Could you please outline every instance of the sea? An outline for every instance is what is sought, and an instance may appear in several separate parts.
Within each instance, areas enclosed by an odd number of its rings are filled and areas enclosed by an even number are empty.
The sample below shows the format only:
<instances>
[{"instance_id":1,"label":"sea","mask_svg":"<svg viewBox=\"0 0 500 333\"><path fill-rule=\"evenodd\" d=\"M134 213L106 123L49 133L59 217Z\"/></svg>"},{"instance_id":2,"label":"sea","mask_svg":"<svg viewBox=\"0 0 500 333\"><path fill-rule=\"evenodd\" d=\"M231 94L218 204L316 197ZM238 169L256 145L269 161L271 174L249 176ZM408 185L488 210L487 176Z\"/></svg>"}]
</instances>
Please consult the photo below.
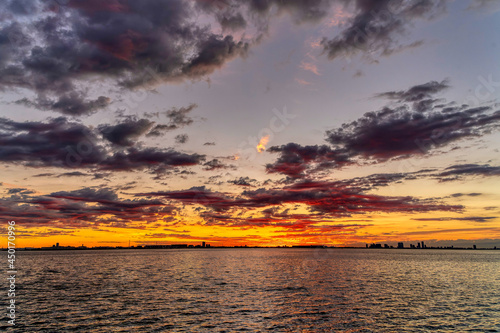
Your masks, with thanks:
<instances>
[{"instance_id":1,"label":"sea","mask_svg":"<svg viewBox=\"0 0 500 333\"><path fill-rule=\"evenodd\" d=\"M0 331L13 332L312 332L500 332L500 251L478 250L384 249L298 248L216 249L205 249L38 251L17 251L16 256L16 326L9 325L5 316L0 324ZM5 297L9 287L5 278L0 290ZM7 297L2 310L7 313Z\"/></svg>"}]
</instances>

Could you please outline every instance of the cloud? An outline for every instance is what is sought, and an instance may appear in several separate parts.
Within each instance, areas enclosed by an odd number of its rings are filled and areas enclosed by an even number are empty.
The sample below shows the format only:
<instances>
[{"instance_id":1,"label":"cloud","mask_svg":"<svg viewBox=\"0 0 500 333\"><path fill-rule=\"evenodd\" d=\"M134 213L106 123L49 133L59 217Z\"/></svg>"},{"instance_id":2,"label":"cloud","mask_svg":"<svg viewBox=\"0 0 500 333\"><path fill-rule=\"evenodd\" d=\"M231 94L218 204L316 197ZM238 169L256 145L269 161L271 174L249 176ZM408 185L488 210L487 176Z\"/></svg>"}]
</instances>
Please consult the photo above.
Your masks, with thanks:
<instances>
[{"instance_id":1,"label":"cloud","mask_svg":"<svg viewBox=\"0 0 500 333\"><path fill-rule=\"evenodd\" d=\"M199 164L205 160L205 156L197 154L189 154L176 151L172 149L125 147L121 150L109 145L109 141L118 146L128 146L134 144L131 140L146 132L151 125L148 121L130 121L117 125L103 125L96 131L78 122L70 121L62 117L40 122L17 122L4 118L0 118L0 162L20 164L29 167L85 168L94 170L127 171L148 170L152 172L163 172L171 167L190 166ZM104 135L104 140L100 137L100 133Z\"/></svg>"},{"instance_id":2,"label":"cloud","mask_svg":"<svg viewBox=\"0 0 500 333\"><path fill-rule=\"evenodd\" d=\"M78 190L68 192L68 191L53 192L50 196L56 198L62 198L69 199L74 201L97 202L109 202L118 200L118 195L112 190L108 188L94 189L96 188L87 188L89 187Z\"/></svg>"},{"instance_id":3,"label":"cloud","mask_svg":"<svg viewBox=\"0 0 500 333\"><path fill-rule=\"evenodd\" d=\"M224 169L231 168L232 166L224 164L218 159L213 159L203 164L204 168L204 170L208 171L212 171L220 169Z\"/></svg>"},{"instance_id":4,"label":"cloud","mask_svg":"<svg viewBox=\"0 0 500 333\"><path fill-rule=\"evenodd\" d=\"M165 112L166 116L170 120L170 124L176 128L187 126L193 123L193 119L188 116L190 112L197 108L199 106L196 104L191 104L187 107L175 108L173 108Z\"/></svg>"},{"instance_id":5,"label":"cloud","mask_svg":"<svg viewBox=\"0 0 500 333\"><path fill-rule=\"evenodd\" d=\"M239 186L254 186L251 184L257 182L257 180L256 179L252 179L248 177L240 177L240 178L232 180L229 180L228 183Z\"/></svg>"},{"instance_id":6,"label":"cloud","mask_svg":"<svg viewBox=\"0 0 500 333\"><path fill-rule=\"evenodd\" d=\"M88 227L95 228L102 226L112 226L144 228L144 223L155 223L159 221L166 221L175 215L175 208L158 200L124 200L119 198L116 192L109 188L86 188L73 191L62 191L40 196L25 196L22 200L16 199L0 199L0 210L5 217L13 220L22 225L33 227L45 227L49 226L67 229ZM141 222L141 225L136 225L135 222Z\"/></svg>"},{"instance_id":7,"label":"cloud","mask_svg":"<svg viewBox=\"0 0 500 333\"><path fill-rule=\"evenodd\" d=\"M79 177L88 176L92 176L92 174L89 174L77 171L73 171L75 172L70 172L64 173L57 175L57 178L66 177Z\"/></svg>"},{"instance_id":8,"label":"cloud","mask_svg":"<svg viewBox=\"0 0 500 333\"><path fill-rule=\"evenodd\" d=\"M265 165L267 173L281 173L293 178L304 178L307 172L315 172L324 169L343 166L350 163L347 155L338 149L337 151L326 145L302 146L296 143L289 143L285 145L270 147L268 151L272 153L278 153L279 156L275 163Z\"/></svg>"},{"instance_id":9,"label":"cloud","mask_svg":"<svg viewBox=\"0 0 500 333\"><path fill-rule=\"evenodd\" d=\"M273 7L277 9L278 14L282 12L287 12L292 16L296 23L310 22L314 23L319 21L327 16L333 1L327 0L292 0L288 1L274 0L267 1L255 0L247 1L241 0L239 1L248 3L251 11L258 14L263 15L269 14L273 8Z\"/></svg>"},{"instance_id":10,"label":"cloud","mask_svg":"<svg viewBox=\"0 0 500 333\"><path fill-rule=\"evenodd\" d=\"M127 121L120 123L116 125L100 125L98 129L105 139L119 146L133 146L138 138L143 135L151 129L154 123L146 119L142 119L136 120L132 119L128 119Z\"/></svg>"},{"instance_id":11,"label":"cloud","mask_svg":"<svg viewBox=\"0 0 500 333\"><path fill-rule=\"evenodd\" d=\"M392 107L385 107L378 111L365 113L363 117L353 122L344 124L338 129L327 131L327 141L338 149L345 150L349 156L380 161L384 161L394 158L424 155L433 150L467 138L480 137L500 127L500 111L492 111L492 106L472 107L466 105L446 107L428 99L432 94L445 88L446 84L434 82L430 83L413 87L405 91L382 93L377 96L389 96L400 101L423 102L428 102L424 108L410 108L406 103L400 103Z\"/></svg>"},{"instance_id":12,"label":"cloud","mask_svg":"<svg viewBox=\"0 0 500 333\"><path fill-rule=\"evenodd\" d=\"M500 166L492 166L488 164L481 165L477 164L461 164L459 165L454 165L446 168L443 172L439 173L436 177L442 181L446 181L462 179L463 176L480 176L484 177L489 176L496 176L500 175ZM448 176L450 178L444 178Z\"/></svg>"},{"instance_id":13,"label":"cloud","mask_svg":"<svg viewBox=\"0 0 500 333\"><path fill-rule=\"evenodd\" d=\"M175 137L175 142L179 144L183 144L187 142L189 140L189 136L186 134L180 134Z\"/></svg>"},{"instance_id":14,"label":"cloud","mask_svg":"<svg viewBox=\"0 0 500 333\"><path fill-rule=\"evenodd\" d=\"M236 31L241 30L246 28L247 24L247 23L245 19L241 13L233 13L229 11L227 11L217 15L217 20L222 28L226 30Z\"/></svg>"},{"instance_id":15,"label":"cloud","mask_svg":"<svg viewBox=\"0 0 500 333\"><path fill-rule=\"evenodd\" d=\"M325 37L321 43L330 60L343 56L350 57L360 53L368 54L389 55L400 51L406 47L413 47L417 44L404 45L400 44L397 38L403 35L407 32L411 22L417 19L430 19L435 17L444 11L446 7L446 1L442 0L434 1L423 0L406 2L386 0L365 0L355 2L355 14L353 18L349 20L347 27L337 36L331 39Z\"/></svg>"},{"instance_id":16,"label":"cloud","mask_svg":"<svg viewBox=\"0 0 500 333\"><path fill-rule=\"evenodd\" d=\"M223 210L232 206L233 202L229 195L225 193L221 193L213 192L204 186L199 187L193 187L187 190L141 193L136 194L136 196L160 197L181 202L187 204L198 204L216 209L217 210Z\"/></svg>"},{"instance_id":17,"label":"cloud","mask_svg":"<svg viewBox=\"0 0 500 333\"><path fill-rule=\"evenodd\" d=\"M316 65L312 63L304 62L302 62L300 66L300 68L304 70L309 71L317 75L321 75Z\"/></svg>"},{"instance_id":18,"label":"cloud","mask_svg":"<svg viewBox=\"0 0 500 333\"><path fill-rule=\"evenodd\" d=\"M315 145L303 146L294 142L279 146L270 147L268 152L279 154L276 161L266 165L266 172L271 173L281 173L293 179L310 178L317 173L358 163L381 163L389 160L423 156L462 140L484 136L500 128L500 111L494 109L495 104L472 107L451 102L445 103L435 95L450 87L445 79L441 82L433 81L411 87L406 90L396 90L378 94L374 97L390 99L391 103L376 111L366 113L358 119L326 132L326 141L331 145ZM493 167L483 169L484 173L491 173L495 171ZM450 175L459 171L448 171Z\"/></svg>"},{"instance_id":19,"label":"cloud","mask_svg":"<svg viewBox=\"0 0 500 333\"><path fill-rule=\"evenodd\" d=\"M196 104L191 104L187 107L175 108L175 107L162 113L166 116L169 121L168 124L158 124L152 128L152 130L146 136L161 136L166 132L178 129L192 124L194 121L189 115L189 113L199 106ZM155 114L159 119L159 113ZM152 116L151 114L147 114L148 116Z\"/></svg>"},{"instance_id":20,"label":"cloud","mask_svg":"<svg viewBox=\"0 0 500 333\"><path fill-rule=\"evenodd\" d=\"M172 149L148 148L141 149L131 148L124 151L117 152L109 156L98 165L101 170L116 171L140 170L146 167L153 170L155 172L161 173L172 167L189 166L193 166L201 163L205 159L205 155L193 154L188 154L176 151Z\"/></svg>"},{"instance_id":21,"label":"cloud","mask_svg":"<svg viewBox=\"0 0 500 333\"><path fill-rule=\"evenodd\" d=\"M399 233L399 235L409 235L407 236L416 235L429 235L443 233L487 233L491 232L495 233L500 231L500 228L461 228L459 229L443 229L433 230L419 231L411 232Z\"/></svg>"},{"instance_id":22,"label":"cloud","mask_svg":"<svg viewBox=\"0 0 500 333\"><path fill-rule=\"evenodd\" d=\"M104 96L100 96L96 99L92 100L86 100L87 96L85 93L73 91L61 95L54 99L47 98L46 96L40 94L35 100L31 100L24 98L16 101L15 104L18 104L36 108L42 110L49 110L59 112L65 115L75 116L86 115L93 113L98 110L106 108L111 102L110 98Z\"/></svg>"},{"instance_id":23,"label":"cloud","mask_svg":"<svg viewBox=\"0 0 500 333\"><path fill-rule=\"evenodd\" d=\"M431 81L425 84L417 85L412 87L407 90L393 91L381 93L376 95L376 97L396 100L399 102L420 102L420 101L432 98L432 96L449 88L450 87L447 80L441 81L443 82Z\"/></svg>"},{"instance_id":24,"label":"cloud","mask_svg":"<svg viewBox=\"0 0 500 333\"><path fill-rule=\"evenodd\" d=\"M7 194L12 194L27 195L35 193L34 191L26 189L27 188L11 188L7 190Z\"/></svg>"},{"instance_id":25,"label":"cloud","mask_svg":"<svg viewBox=\"0 0 500 333\"><path fill-rule=\"evenodd\" d=\"M450 196L452 197L460 197L467 196L474 197L484 195L481 193L465 193L467 194L461 193L455 193Z\"/></svg>"},{"instance_id":26,"label":"cloud","mask_svg":"<svg viewBox=\"0 0 500 333\"><path fill-rule=\"evenodd\" d=\"M378 98L388 98L392 103L376 111L366 113L358 119L326 132L326 141L331 145L319 145L303 146L297 143L289 143L285 145L272 147L267 151L279 154L277 161L266 165L267 173L281 173L292 178L305 178L316 172L324 171L331 168L340 168L346 165L365 162L382 162L393 159L423 156L437 149L467 138L480 137L500 128L500 111L495 111L492 105L473 107L444 102L434 96L449 87L447 80L439 82L433 81L411 87L406 90L396 90L374 95Z\"/></svg>"},{"instance_id":27,"label":"cloud","mask_svg":"<svg viewBox=\"0 0 500 333\"><path fill-rule=\"evenodd\" d=\"M491 220L497 219L499 217L485 217L471 216L469 217L452 217L432 218L414 218L411 220L420 221L438 221L436 222L443 221L462 221L477 222L481 223L488 222Z\"/></svg>"},{"instance_id":28,"label":"cloud","mask_svg":"<svg viewBox=\"0 0 500 333\"><path fill-rule=\"evenodd\" d=\"M52 167L67 168L75 164L81 167L94 167L106 158L106 150L95 133L81 123L71 122L61 117L42 122L17 122L4 118L0 118L0 162L17 163L31 167ZM79 155L78 151L84 153Z\"/></svg>"},{"instance_id":29,"label":"cloud","mask_svg":"<svg viewBox=\"0 0 500 333\"><path fill-rule=\"evenodd\" d=\"M387 56L405 48L420 46L421 40L403 46L397 41L415 19L430 19L444 10L446 2L421 0L395 4L389 0L364 0L353 3L342 0L251 0L216 1L158 0L101 2L82 0L73 0L55 10L52 2L35 0L27 2L13 1L2 4L0 9L11 19L0 22L0 39L2 43L2 55L0 63L0 88L6 90L22 89L34 94L17 102L44 110L50 110L73 116L86 115L108 107L114 101L100 93L102 87L110 91L115 88L128 90L205 78L233 59L247 56L251 46L257 45L268 33L270 23L286 13L297 24L307 23L316 24L333 15L333 10L353 13L352 19L347 19L338 35L324 38L321 45L330 59L362 52L366 54L376 52ZM319 73L315 67L306 64L306 69ZM103 82L99 89L89 82Z\"/></svg>"},{"instance_id":30,"label":"cloud","mask_svg":"<svg viewBox=\"0 0 500 333\"><path fill-rule=\"evenodd\" d=\"M23 101L34 107L75 115L87 114L106 107L110 102L109 97L90 98L82 87L91 79L98 78L125 89L129 89L169 82L198 79L210 74L233 58L246 56L249 48L248 41L235 40L233 36L216 34L193 18L198 15L190 2L178 0L143 1L139 4L134 2L122 2L102 3L95 1L72 0L65 6L60 8L63 13L50 12L49 2L32 1L30 6L2 6L7 15L12 15L13 21L3 21L0 25L0 40L8 40L2 51L2 60L0 64L0 87L4 89L28 89L36 94L36 98Z\"/></svg>"},{"instance_id":31,"label":"cloud","mask_svg":"<svg viewBox=\"0 0 500 333\"><path fill-rule=\"evenodd\" d=\"M393 197L372 195L364 193L361 189L349 186L344 183L304 181L279 189L260 189L242 192L239 196L234 197L226 193L213 192L204 187L196 187L183 191L140 193L136 196L161 197L187 204L198 204L214 210L220 212L235 208L242 209L252 209L274 207L286 204L302 204L308 207L310 212L325 217L335 218L348 217L358 214L364 214L376 212L395 213L408 213L436 211L461 211L464 207L457 205L447 205L436 202L424 201L410 197Z\"/></svg>"}]
</instances>

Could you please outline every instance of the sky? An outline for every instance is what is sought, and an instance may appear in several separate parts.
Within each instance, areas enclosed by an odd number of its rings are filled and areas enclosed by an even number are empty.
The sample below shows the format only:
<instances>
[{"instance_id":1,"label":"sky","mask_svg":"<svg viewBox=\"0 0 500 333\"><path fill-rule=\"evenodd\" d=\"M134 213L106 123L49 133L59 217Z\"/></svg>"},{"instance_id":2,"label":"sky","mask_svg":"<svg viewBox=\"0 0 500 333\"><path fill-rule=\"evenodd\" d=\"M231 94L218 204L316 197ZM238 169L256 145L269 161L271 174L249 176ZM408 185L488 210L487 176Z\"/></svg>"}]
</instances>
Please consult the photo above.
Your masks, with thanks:
<instances>
[{"instance_id":1,"label":"sky","mask_svg":"<svg viewBox=\"0 0 500 333\"><path fill-rule=\"evenodd\" d=\"M0 3L0 192L1 232L7 233L7 221L17 221L17 247L66 246L121 246L154 244L199 244L204 241L214 246L286 246L299 245L364 246L372 243L425 242L431 246L500 247L500 5L494 0L288 0L50 0L13 0Z\"/></svg>"}]
</instances>

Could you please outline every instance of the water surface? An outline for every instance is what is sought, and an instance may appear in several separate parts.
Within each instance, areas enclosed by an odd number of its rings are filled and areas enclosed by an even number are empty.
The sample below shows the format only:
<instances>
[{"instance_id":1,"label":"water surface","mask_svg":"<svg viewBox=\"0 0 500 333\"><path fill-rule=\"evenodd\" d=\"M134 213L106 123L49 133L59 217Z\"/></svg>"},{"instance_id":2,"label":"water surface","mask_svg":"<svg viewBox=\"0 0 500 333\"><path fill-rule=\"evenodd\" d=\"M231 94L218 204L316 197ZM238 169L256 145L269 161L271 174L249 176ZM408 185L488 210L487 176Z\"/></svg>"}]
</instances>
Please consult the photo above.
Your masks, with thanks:
<instances>
[{"instance_id":1,"label":"water surface","mask_svg":"<svg viewBox=\"0 0 500 333\"><path fill-rule=\"evenodd\" d=\"M500 332L500 251L347 249L174 249L170 250L130 250L17 252L18 277L16 298L17 318L15 330L9 328L5 331L28 332L321 332ZM0 328L5 330L7 322L3 319ZM4 283L2 293L7 293Z\"/></svg>"}]
</instances>

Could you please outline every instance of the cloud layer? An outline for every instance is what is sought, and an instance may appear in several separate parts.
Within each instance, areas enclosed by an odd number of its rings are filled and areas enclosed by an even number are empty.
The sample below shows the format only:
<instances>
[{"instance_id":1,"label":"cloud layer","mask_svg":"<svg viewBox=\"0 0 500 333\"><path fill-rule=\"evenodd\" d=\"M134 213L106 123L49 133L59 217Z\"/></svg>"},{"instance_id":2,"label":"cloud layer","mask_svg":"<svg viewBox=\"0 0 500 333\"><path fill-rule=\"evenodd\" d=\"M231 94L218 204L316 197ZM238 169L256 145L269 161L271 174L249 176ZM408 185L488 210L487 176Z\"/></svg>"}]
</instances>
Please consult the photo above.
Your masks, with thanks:
<instances>
[{"instance_id":1,"label":"cloud layer","mask_svg":"<svg viewBox=\"0 0 500 333\"><path fill-rule=\"evenodd\" d=\"M249 49L269 33L268 27L275 18L287 14L298 24L306 22L316 24L329 16L336 5L354 14L337 36L325 36L321 44L330 59L362 52L389 55L405 47L397 41L413 20L434 17L445 8L446 1L419 0L404 2L366 0L353 2L342 0L245 1L241 0L210 1L206 0L145 0L140 2L124 0L105 2L81 0L72 0L63 3L34 0L22 1L10 0L0 4L0 9L10 19L0 22L0 89L22 89L32 93L30 97L24 97L16 102L42 110L50 110L72 116L85 115L108 107L112 101L109 96L101 96L102 89L91 91L89 82L104 82L110 88L131 89L204 78L234 58L247 56ZM410 46L418 46L422 42L414 42Z\"/></svg>"},{"instance_id":2,"label":"cloud layer","mask_svg":"<svg viewBox=\"0 0 500 333\"><path fill-rule=\"evenodd\" d=\"M153 123L147 120L128 120L117 125L100 125L97 131L86 126L79 122L71 121L62 117L42 122L17 122L4 118L0 118L0 162L19 164L30 167L82 168L86 169L118 171L129 171L148 170L161 173L173 167L198 165L205 160L205 155L184 153L167 148L147 148L135 146L138 138L143 135L152 127Z\"/></svg>"},{"instance_id":3,"label":"cloud layer","mask_svg":"<svg viewBox=\"0 0 500 333\"><path fill-rule=\"evenodd\" d=\"M379 163L394 159L424 156L433 153L439 148L447 147L469 138L478 138L498 130L500 126L500 112L493 103L484 106L472 107L451 102L445 103L435 95L450 87L447 81L438 82L433 81L411 87L406 90L393 91L377 94L375 98L386 98L391 100L390 104L376 111L366 113L358 119L326 132L326 141L331 145L302 146L296 143L290 143L277 147L272 147L267 151L279 154L278 159L266 167L269 173L281 173L293 178L303 178L312 173L356 163Z\"/></svg>"}]
</instances>

